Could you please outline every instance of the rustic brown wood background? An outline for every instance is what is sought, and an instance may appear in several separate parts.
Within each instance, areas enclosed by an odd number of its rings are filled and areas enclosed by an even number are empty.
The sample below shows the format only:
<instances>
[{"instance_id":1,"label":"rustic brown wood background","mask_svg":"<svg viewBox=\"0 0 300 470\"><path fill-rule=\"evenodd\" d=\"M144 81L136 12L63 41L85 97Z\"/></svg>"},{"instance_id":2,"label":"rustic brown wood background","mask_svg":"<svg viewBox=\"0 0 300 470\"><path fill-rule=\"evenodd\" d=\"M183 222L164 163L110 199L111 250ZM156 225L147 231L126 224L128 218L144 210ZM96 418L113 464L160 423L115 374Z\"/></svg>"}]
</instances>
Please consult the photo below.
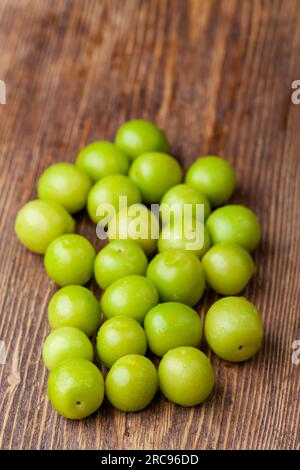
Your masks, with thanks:
<instances>
[{"instance_id":1,"label":"rustic brown wood background","mask_svg":"<svg viewBox=\"0 0 300 470\"><path fill-rule=\"evenodd\" d=\"M300 107L291 103L291 82L300 78L300 0L218 0L88 0L0 0L0 79L5 80L7 88L7 104L0 106L1 262L0 337L8 347L6 364L0 366L0 444L2 449L133 449L258 449L299 449L299 367L292 364L292 341L300 339L299 322L299 196ZM262 312L265 325L265 343L261 352L249 362L239 365L228 364L212 356L217 382L215 393L204 405L190 409L179 408L159 397L145 411L135 414L122 414L106 404L93 416L80 422L67 421L55 413L45 396L47 373L41 361L41 345L49 330L46 317L47 305L56 288L49 280L43 268L42 258L27 251L17 242L14 233L14 219L19 208L27 201L36 197L36 182L42 171L50 164L60 161L73 161L79 149L88 142L98 139L112 139L117 128L125 120L134 117L150 118L166 129L173 146L173 152L186 168L198 155L210 153L222 154L235 165L240 185L234 200L247 204L259 215L263 230L263 240L255 255L257 274L245 293ZM77 226L98 246L94 225L81 215ZM214 298L207 294L199 309L202 315Z\"/></svg>"}]
</instances>

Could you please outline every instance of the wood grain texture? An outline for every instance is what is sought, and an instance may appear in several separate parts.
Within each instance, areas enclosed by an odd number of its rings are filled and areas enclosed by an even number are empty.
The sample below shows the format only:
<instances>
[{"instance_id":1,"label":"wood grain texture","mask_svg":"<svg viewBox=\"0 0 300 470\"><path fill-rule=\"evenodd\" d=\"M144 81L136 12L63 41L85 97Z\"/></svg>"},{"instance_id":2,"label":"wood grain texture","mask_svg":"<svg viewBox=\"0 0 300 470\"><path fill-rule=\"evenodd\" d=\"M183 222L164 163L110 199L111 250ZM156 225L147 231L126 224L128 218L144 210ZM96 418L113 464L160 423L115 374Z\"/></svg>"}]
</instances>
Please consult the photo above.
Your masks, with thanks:
<instances>
[{"instance_id":1,"label":"wood grain texture","mask_svg":"<svg viewBox=\"0 0 300 470\"><path fill-rule=\"evenodd\" d=\"M241 449L299 449L299 366L292 365L292 341L300 339L299 316L299 196L300 107L291 103L291 82L300 78L300 2L296 0L139 0L66 0L0 0L0 79L5 80L7 88L7 105L0 105L0 155L1 161L0 280L0 339L6 341L7 363L0 366L0 447L4 449ZM236 167L239 185L235 200L248 205L258 214L262 224L263 240L255 255L257 274L244 293L262 311L265 327L265 343L260 353L247 363L239 365L228 364L211 355L216 374L216 391L204 405L189 410L170 404L159 395L148 409L136 414L122 414L106 404L93 416L81 422L69 422L54 412L45 396L47 374L41 360L41 345L49 330L46 317L47 305L56 288L49 280L43 268L42 257L27 252L17 241L13 232L16 213L25 202L36 197L36 180L47 165L60 161L73 161L79 149L88 142L98 139L112 139L117 128L124 120L135 117L150 118L166 129L173 146L173 151L185 168L201 154L215 153L226 156ZM94 225L84 216L78 216L78 228L99 248ZM207 293L199 308L202 316L216 296Z\"/></svg>"}]
</instances>

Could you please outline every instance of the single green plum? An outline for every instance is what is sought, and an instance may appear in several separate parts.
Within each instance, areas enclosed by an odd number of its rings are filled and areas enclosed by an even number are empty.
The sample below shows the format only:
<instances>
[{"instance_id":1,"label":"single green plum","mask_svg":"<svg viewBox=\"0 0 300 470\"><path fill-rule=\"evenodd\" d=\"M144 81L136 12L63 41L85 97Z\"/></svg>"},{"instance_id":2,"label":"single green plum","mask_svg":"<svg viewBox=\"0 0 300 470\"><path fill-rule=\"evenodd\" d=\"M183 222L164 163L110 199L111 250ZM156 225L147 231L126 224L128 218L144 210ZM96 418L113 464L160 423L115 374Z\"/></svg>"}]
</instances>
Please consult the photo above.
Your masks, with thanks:
<instances>
[{"instance_id":1,"label":"single green plum","mask_svg":"<svg viewBox=\"0 0 300 470\"><path fill-rule=\"evenodd\" d=\"M94 270L95 278L98 284L102 289L106 289L111 284L115 281L123 277L134 274L144 275L148 265L147 257L141 247L133 241L129 240L114 240L107 245L96 255L94 266Z\"/></svg>"},{"instance_id":2,"label":"single green plum","mask_svg":"<svg viewBox=\"0 0 300 470\"><path fill-rule=\"evenodd\" d=\"M109 175L103 178L94 185L89 193L87 207L89 215L92 221L96 223L100 222L104 225L107 225L108 221L122 208L122 205L126 198L127 206L141 202L141 195L139 190L135 183L128 178L127 176L119 174L112 174L114 175Z\"/></svg>"},{"instance_id":3,"label":"single green plum","mask_svg":"<svg viewBox=\"0 0 300 470\"><path fill-rule=\"evenodd\" d=\"M123 315L119 316L115 316L105 321L100 328L97 337L97 350L100 361L109 369L119 358L128 354L134 354L145 355L147 348L147 341L145 331L137 321L130 317Z\"/></svg>"},{"instance_id":4,"label":"single green plum","mask_svg":"<svg viewBox=\"0 0 300 470\"><path fill-rule=\"evenodd\" d=\"M207 221L207 226L210 232L214 244L225 242L229 242L236 243L251 252L256 248L260 240L261 232L260 225L256 216L250 209L242 205L226 205L214 211L209 217Z\"/></svg>"},{"instance_id":5,"label":"single green plum","mask_svg":"<svg viewBox=\"0 0 300 470\"><path fill-rule=\"evenodd\" d=\"M78 358L82 358L92 362L93 356L93 348L92 344L86 335L82 331L77 328L71 327L62 327L51 332L47 337L43 345L42 353L44 365L51 371L65 361L69 359Z\"/></svg>"},{"instance_id":6,"label":"single green plum","mask_svg":"<svg viewBox=\"0 0 300 470\"><path fill-rule=\"evenodd\" d=\"M191 165L186 174L185 182L190 186L205 194L213 207L224 204L232 195L236 186L236 176L233 168L228 161L216 156L206 156L198 159Z\"/></svg>"},{"instance_id":7,"label":"single green plum","mask_svg":"<svg viewBox=\"0 0 300 470\"><path fill-rule=\"evenodd\" d=\"M95 256L95 250L89 241L81 235L75 234L67 234L56 238L48 247L45 254L44 262L46 270L50 278L60 286L75 285L84 285L90 280L93 274L93 268Z\"/></svg>"},{"instance_id":8,"label":"single green plum","mask_svg":"<svg viewBox=\"0 0 300 470\"><path fill-rule=\"evenodd\" d=\"M202 222L205 221L211 212L211 208L210 203L206 195L200 192L196 189L186 184L179 184L174 186L166 192L161 200L160 205L160 212L163 218L165 209L168 213L168 209L172 211L176 211L180 210L183 216L185 212L191 211L188 213L189 217L198 219ZM202 211L199 210L202 205L203 207L203 219L202 216Z\"/></svg>"},{"instance_id":9,"label":"single green plum","mask_svg":"<svg viewBox=\"0 0 300 470\"><path fill-rule=\"evenodd\" d=\"M179 302L191 306L195 305L199 301L203 294L205 289L205 281L204 272L200 260L191 252L180 250L169 250L158 254L153 258L148 267L147 272L147 277L156 285L161 302Z\"/></svg>"},{"instance_id":10,"label":"single green plum","mask_svg":"<svg viewBox=\"0 0 300 470\"><path fill-rule=\"evenodd\" d=\"M180 166L176 159L168 154L157 152L143 154L136 158L132 164L129 171L129 178L137 185L141 192L143 202L148 204L159 203L164 194L173 186L181 182L182 178L182 171Z\"/></svg>"},{"instance_id":11,"label":"single green plum","mask_svg":"<svg viewBox=\"0 0 300 470\"><path fill-rule=\"evenodd\" d=\"M255 265L253 260L247 251L243 248L236 244L230 243L220 243L211 247L203 257L202 262L207 282L212 289L221 294L226 295L235 295L242 291L246 286L255 272Z\"/></svg>"},{"instance_id":12,"label":"single green plum","mask_svg":"<svg viewBox=\"0 0 300 470\"><path fill-rule=\"evenodd\" d=\"M55 329L63 327L75 327L80 329L88 336L93 335L100 325L101 317L101 313L100 304L91 291L86 288L79 285L69 285L58 290L51 299L48 306L48 320L52 329Z\"/></svg>"},{"instance_id":13,"label":"single green plum","mask_svg":"<svg viewBox=\"0 0 300 470\"><path fill-rule=\"evenodd\" d=\"M167 352L161 360L158 371L159 383L160 388L164 396L169 400L177 404L185 407L194 406L199 404L206 400L213 390L214 384L214 372L209 358L201 351L193 347L178 347Z\"/></svg>"},{"instance_id":14,"label":"single green plum","mask_svg":"<svg viewBox=\"0 0 300 470\"><path fill-rule=\"evenodd\" d=\"M77 156L76 163L89 177L94 184L96 182L102 178L111 174L120 174L127 175L130 164L130 160L129 157L120 151L116 145L110 142L103 141L101 142L94 142L83 148Z\"/></svg>"},{"instance_id":15,"label":"single green plum","mask_svg":"<svg viewBox=\"0 0 300 470\"><path fill-rule=\"evenodd\" d=\"M153 282L144 276L136 275L131 275L122 278L114 282L107 288L102 297L101 302L102 310L107 318L122 315L128 316L133 318L140 323L143 321L145 316L150 309L158 303L158 292Z\"/></svg>"},{"instance_id":16,"label":"single green plum","mask_svg":"<svg viewBox=\"0 0 300 470\"><path fill-rule=\"evenodd\" d=\"M190 306L175 302L168 302L155 305L147 314L144 321L144 326L147 337L150 350L156 355L161 357L171 349L181 346L199 346L202 335L202 323L198 314Z\"/></svg>"},{"instance_id":17,"label":"single green plum","mask_svg":"<svg viewBox=\"0 0 300 470\"><path fill-rule=\"evenodd\" d=\"M138 411L143 409L150 404L158 388L158 380L156 368L152 362L147 358L143 356L134 354L129 354L117 360L109 371L106 378L105 385L105 389L107 397L111 404L116 408L122 411L131 412Z\"/></svg>"},{"instance_id":18,"label":"single green plum","mask_svg":"<svg viewBox=\"0 0 300 470\"><path fill-rule=\"evenodd\" d=\"M82 419L92 414L101 406L104 396L104 381L101 373L97 367L92 363L85 359L79 358L75 358L66 361L57 367L50 373L48 382L47 393L49 400L58 413L67 418L72 419Z\"/></svg>"},{"instance_id":19,"label":"single green plum","mask_svg":"<svg viewBox=\"0 0 300 470\"><path fill-rule=\"evenodd\" d=\"M60 205L52 201L34 200L24 205L17 214L15 225L15 231L18 238L24 246L35 253L44 254L47 248L52 241L61 235L68 233L73 233L75 230L75 221L65 209Z\"/></svg>"},{"instance_id":20,"label":"single green plum","mask_svg":"<svg viewBox=\"0 0 300 470\"><path fill-rule=\"evenodd\" d=\"M205 335L208 343L212 350L221 358L231 362L239 362L247 360L255 354L261 346L263 337L263 326L261 317L254 305L243 297L226 297L219 300L212 305L208 311L205 320Z\"/></svg>"},{"instance_id":21,"label":"single green plum","mask_svg":"<svg viewBox=\"0 0 300 470\"><path fill-rule=\"evenodd\" d=\"M109 223L107 233L109 240L123 240L127 239L135 241L143 250L147 256L151 256L157 249L157 241L159 237L159 221L155 213L142 204L135 204L123 209L112 218Z\"/></svg>"},{"instance_id":22,"label":"single green plum","mask_svg":"<svg viewBox=\"0 0 300 470\"><path fill-rule=\"evenodd\" d=\"M68 212L73 213L77 212L83 209L86 205L88 194L91 188L91 181L87 175L78 166L68 163L58 163L47 168L41 176L38 182L38 194L40 199L54 201L62 205Z\"/></svg>"},{"instance_id":23,"label":"single green plum","mask_svg":"<svg viewBox=\"0 0 300 470\"><path fill-rule=\"evenodd\" d=\"M176 222L172 222L162 228L158 242L158 251L163 252L169 250L186 250L191 252L201 259L211 246L211 241L209 232L206 226L196 219L185 219L187 220Z\"/></svg>"},{"instance_id":24,"label":"single green plum","mask_svg":"<svg viewBox=\"0 0 300 470\"><path fill-rule=\"evenodd\" d=\"M170 147L165 133L153 123L147 120L139 119L132 120L125 123L119 128L116 134L115 141L118 148L132 159L134 159L143 153L155 151L168 152Z\"/></svg>"}]
</instances>

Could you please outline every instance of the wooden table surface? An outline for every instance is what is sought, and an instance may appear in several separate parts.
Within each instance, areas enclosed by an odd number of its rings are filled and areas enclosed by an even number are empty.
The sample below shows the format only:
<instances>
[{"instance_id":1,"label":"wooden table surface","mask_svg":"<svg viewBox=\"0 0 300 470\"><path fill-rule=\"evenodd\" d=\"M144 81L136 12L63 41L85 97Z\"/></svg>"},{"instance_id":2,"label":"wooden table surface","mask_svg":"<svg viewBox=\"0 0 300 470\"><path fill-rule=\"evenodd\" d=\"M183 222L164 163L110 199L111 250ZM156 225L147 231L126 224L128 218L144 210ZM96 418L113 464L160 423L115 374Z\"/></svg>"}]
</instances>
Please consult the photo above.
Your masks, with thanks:
<instances>
[{"instance_id":1,"label":"wooden table surface","mask_svg":"<svg viewBox=\"0 0 300 470\"><path fill-rule=\"evenodd\" d=\"M299 196L300 107L291 103L291 82L300 78L300 1L220 0L112 0L100 1L0 0L0 79L5 81L7 91L6 104L0 106L1 257L0 340L5 342L7 353L6 365L0 365L0 446L4 449L259 449L299 449L299 366L292 363L292 342L300 338L299 321ZM25 202L36 197L36 183L40 174L48 165L61 161L73 162L79 149L90 141L113 138L115 131L125 120L138 117L149 118L165 128L172 143L172 149L185 168L200 155L212 153L223 155L235 166L238 176L238 190L233 200L248 205L259 215L264 239L254 254L258 272L244 293L262 313L265 327L265 345L256 357L244 364L234 365L220 360L210 353L216 374L216 388L210 399L202 406L186 409L170 404L159 395L145 411L134 414L122 414L106 404L94 416L79 422L67 421L54 412L45 396L47 373L41 361L41 345L49 330L46 315L49 300L56 289L45 273L41 257L28 252L18 243L14 234L14 222L17 211ZM94 226L86 216L78 216L78 228L99 248ZM216 296L207 294L198 309L202 316Z\"/></svg>"}]
</instances>

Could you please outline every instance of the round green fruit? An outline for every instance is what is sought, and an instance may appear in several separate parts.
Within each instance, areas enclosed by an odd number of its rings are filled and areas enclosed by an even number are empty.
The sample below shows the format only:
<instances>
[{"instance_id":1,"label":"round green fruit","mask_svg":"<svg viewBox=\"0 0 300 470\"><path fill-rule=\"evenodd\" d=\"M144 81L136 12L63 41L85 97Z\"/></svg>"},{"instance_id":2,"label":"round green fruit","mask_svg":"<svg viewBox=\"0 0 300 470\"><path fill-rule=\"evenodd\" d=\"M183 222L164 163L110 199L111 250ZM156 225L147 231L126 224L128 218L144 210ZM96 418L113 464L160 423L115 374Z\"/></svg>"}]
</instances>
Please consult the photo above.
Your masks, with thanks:
<instances>
[{"instance_id":1,"label":"round green fruit","mask_svg":"<svg viewBox=\"0 0 300 470\"><path fill-rule=\"evenodd\" d=\"M180 166L176 159L166 153L153 152L143 154L136 158L132 164L129 171L129 177L137 185L141 192L143 202L148 204L159 203L162 197L168 189L177 184L182 180L182 171Z\"/></svg>"},{"instance_id":2,"label":"round green fruit","mask_svg":"<svg viewBox=\"0 0 300 470\"><path fill-rule=\"evenodd\" d=\"M17 215L15 226L15 231L18 238L24 246L35 253L44 254L47 248L52 241L61 235L68 233L73 233L75 230L75 221L65 209L60 205L52 201L34 200L29 202L21 208Z\"/></svg>"},{"instance_id":3,"label":"round green fruit","mask_svg":"<svg viewBox=\"0 0 300 470\"><path fill-rule=\"evenodd\" d=\"M76 162L77 166L87 174L93 183L94 183L102 178L111 174L121 174L126 175L128 172L130 161L129 157L120 151L114 143L102 141L104 142L93 142L82 149L78 155Z\"/></svg>"},{"instance_id":4,"label":"round green fruit","mask_svg":"<svg viewBox=\"0 0 300 470\"><path fill-rule=\"evenodd\" d=\"M158 217L144 205L140 204L135 204L122 210L111 219L108 225L107 233L110 240L123 240L127 239L135 241L143 250L147 256L151 256L156 251L159 234L159 224Z\"/></svg>"},{"instance_id":5,"label":"round green fruit","mask_svg":"<svg viewBox=\"0 0 300 470\"><path fill-rule=\"evenodd\" d=\"M178 184L167 191L161 200L160 205L160 212L163 219L164 212L174 211L175 212L180 211L183 217L186 211L189 218L195 218L201 221L206 220L211 212L211 207L207 196L196 189L186 184ZM201 210L200 210L203 205L203 215Z\"/></svg>"},{"instance_id":6,"label":"round green fruit","mask_svg":"<svg viewBox=\"0 0 300 470\"><path fill-rule=\"evenodd\" d=\"M211 245L210 235L208 229L199 221L195 219L187 219L184 221L174 222L162 228L158 242L158 251L163 252L169 250L185 250L194 253L197 257L201 259L203 255L207 252Z\"/></svg>"},{"instance_id":7,"label":"round green fruit","mask_svg":"<svg viewBox=\"0 0 300 470\"><path fill-rule=\"evenodd\" d=\"M169 144L165 133L153 123L146 120L138 119L136 120L132 120L125 123L119 128L116 134L115 141L118 148L132 159L134 159L143 153L156 151L165 152L169 152Z\"/></svg>"},{"instance_id":8,"label":"round green fruit","mask_svg":"<svg viewBox=\"0 0 300 470\"><path fill-rule=\"evenodd\" d=\"M175 302L167 302L159 304L151 309L147 314L144 321L144 325L150 350L156 355L161 357L171 349L181 346L199 346L202 335L202 323L198 314L190 306Z\"/></svg>"},{"instance_id":9,"label":"round green fruit","mask_svg":"<svg viewBox=\"0 0 300 470\"><path fill-rule=\"evenodd\" d=\"M190 186L205 194L208 198L212 206L218 206L223 204L230 198L234 191L236 186L236 176L233 168L225 159L215 156L205 156L207 157L202 157L195 161L190 167L187 172L185 182Z\"/></svg>"},{"instance_id":10,"label":"round green fruit","mask_svg":"<svg viewBox=\"0 0 300 470\"><path fill-rule=\"evenodd\" d=\"M70 419L82 419L94 413L101 406L104 396L104 380L98 368L92 363L85 359L75 358L64 362L53 370L50 374L48 382L47 395L56 411L63 416Z\"/></svg>"},{"instance_id":11,"label":"round green fruit","mask_svg":"<svg viewBox=\"0 0 300 470\"><path fill-rule=\"evenodd\" d=\"M258 219L252 211L244 206L240 205L227 205L217 209L210 215L207 221L207 226L210 232L214 244L218 243L227 242L236 243L249 251L253 251L260 241L261 231Z\"/></svg>"},{"instance_id":12,"label":"round green fruit","mask_svg":"<svg viewBox=\"0 0 300 470\"><path fill-rule=\"evenodd\" d=\"M69 285L58 290L51 299L48 308L48 318L51 328L55 329L68 326L78 328L84 332L87 336L91 336L98 328L100 324L101 316L100 304L91 291L84 287L76 285Z\"/></svg>"},{"instance_id":13,"label":"round green fruit","mask_svg":"<svg viewBox=\"0 0 300 470\"><path fill-rule=\"evenodd\" d=\"M205 287L205 280L202 265L198 258L191 252L180 250L169 250L156 255L150 263L147 270L147 277L156 285L161 302L179 302L191 306L195 305L203 295Z\"/></svg>"},{"instance_id":14,"label":"round green fruit","mask_svg":"<svg viewBox=\"0 0 300 470\"><path fill-rule=\"evenodd\" d=\"M122 315L128 316L133 318L137 321L141 323L149 310L158 303L158 293L156 288L152 281L145 277L138 275L131 275L122 278L114 282L107 288L102 297L101 302L101 306L104 313L107 318Z\"/></svg>"},{"instance_id":15,"label":"round green fruit","mask_svg":"<svg viewBox=\"0 0 300 470\"><path fill-rule=\"evenodd\" d=\"M106 289L111 284L115 281L123 277L134 274L144 275L148 265L147 257L141 247L136 243L130 240L115 240L106 245L97 255L95 259L94 268L95 277L98 284L102 289Z\"/></svg>"},{"instance_id":16,"label":"round green fruit","mask_svg":"<svg viewBox=\"0 0 300 470\"><path fill-rule=\"evenodd\" d=\"M126 176L119 174L112 174L114 175L109 175L103 178L94 185L89 193L87 207L89 215L92 221L96 223L101 222L101 224L106 225L111 218L122 208L122 204L126 202L127 206L141 202L141 195L139 190L135 183Z\"/></svg>"},{"instance_id":17,"label":"round green fruit","mask_svg":"<svg viewBox=\"0 0 300 470\"><path fill-rule=\"evenodd\" d=\"M93 269L95 254L94 248L88 240L82 236L75 234L70 234L66 235L63 235L55 239L47 248L44 260L46 270L50 278L60 286L75 285L84 285L90 280L93 274Z\"/></svg>"},{"instance_id":18,"label":"round green fruit","mask_svg":"<svg viewBox=\"0 0 300 470\"><path fill-rule=\"evenodd\" d=\"M88 176L80 168L75 165L67 163L58 163L47 168L41 176L38 182L38 194L40 199L57 202L63 206L68 212L73 213L77 212L86 207L87 197L91 187L91 182Z\"/></svg>"},{"instance_id":19,"label":"round green fruit","mask_svg":"<svg viewBox=\"0 0 300 470\"><path fill-rule=\"evenodd\" d=\"M263 328L261 316L252 303L247 300L243 297L226 297L219 300L212 305L208 311L205 320L205 335L208 343L212 350L220 357L228 361L235 362L245 361L254 355L259 349L261 345L263 337Z\"/></svg>"},{"instance_id":20,"label":"round green fruit","mask_svg":"<svg viewBox=\"0 0 300 470\"><path fill-rule=\"evenodd\" d=\"M224 295L235 295L242 291L246 286L255 272L255 265L253 260L247 251L243 248L236 244L230 243L221 243L211 247L203 257L202 262L206 279L210 287L217 292Z\"/></svg>"},{"instance_id":21,"label":"round green fruit","mask_svg":"<svg viewBox=\"0 0 300 470\"><path fill-rule=\"evenodd\" d=\"M158 388L158 380L156 368L150 360L144 356L133 354L129 354L117 360L109 371L105 383L105 389L107 397L111 404L116 408L123 411L130 412L138 411L143 409L150 404Z\"/></svg>"},{"instance_id":22,"label":"round green fruit","mask_svg":"<svg viewBox=\"0 0 300 470\"><path fill-rule=\"evenodd\" d=\"M77 328L71 327L62 327L64 328L59 328L51 332L46 339L43 345L42 355L44 364L50 371L54 369L66 360L76 358L82 358L92 362L93 356L93 348L92 344L86 335L82 331Z\"/></svg>"},{"instance_id":23,"label":"round green fruit","mask_svg":"<svg viewBox=\"0 0 300 470\"><path fill-rule=\"evenodd\" d=\"M119 358L128 354L134 354L145 355L147 348L147 341L145 332L139 323L132 318L123 315L113 317L103 323L97 335L97 349L98 355L102 363L109 369Z\"/></svg>"},{"instance_id":24,"label":"round green fruit","mask_svg":"<svg viewBox=\"0 0 300 470\"><path fill-rule=\"evenodd\" d=\"M213 390L214 384L214 372L210 360L204 353L193 347L178 347L167 352L161 361L159 367L158 372L160 389L166 398L175 403L185 407L194 406L199 404L206 400Z\"/></svg>"}]
</instances>

